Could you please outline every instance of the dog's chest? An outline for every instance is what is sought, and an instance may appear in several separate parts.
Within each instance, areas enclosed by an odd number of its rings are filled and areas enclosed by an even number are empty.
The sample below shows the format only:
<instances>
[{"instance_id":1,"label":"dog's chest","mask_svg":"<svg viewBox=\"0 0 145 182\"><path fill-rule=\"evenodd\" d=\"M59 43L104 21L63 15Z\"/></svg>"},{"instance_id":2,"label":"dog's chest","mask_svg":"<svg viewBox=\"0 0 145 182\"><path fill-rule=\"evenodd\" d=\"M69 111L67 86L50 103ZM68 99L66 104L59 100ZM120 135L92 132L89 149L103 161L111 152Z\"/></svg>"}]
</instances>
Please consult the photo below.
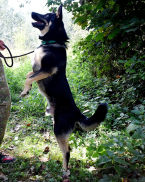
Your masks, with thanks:
<instances>
[{"instance_id":1,"label":"dog's chest","mask_svg":"<svg viewBox=\"0 0 145 182\"><path fill-rule=\"evenodd\" d=\"M34 72L35 72L41 69L41 61L43 57L44 57L46 53L45 54L42 47L40 47L36 49L35 52L34 59L33 57L32 63L32 67Z\"/></svg>"}]
</instances>

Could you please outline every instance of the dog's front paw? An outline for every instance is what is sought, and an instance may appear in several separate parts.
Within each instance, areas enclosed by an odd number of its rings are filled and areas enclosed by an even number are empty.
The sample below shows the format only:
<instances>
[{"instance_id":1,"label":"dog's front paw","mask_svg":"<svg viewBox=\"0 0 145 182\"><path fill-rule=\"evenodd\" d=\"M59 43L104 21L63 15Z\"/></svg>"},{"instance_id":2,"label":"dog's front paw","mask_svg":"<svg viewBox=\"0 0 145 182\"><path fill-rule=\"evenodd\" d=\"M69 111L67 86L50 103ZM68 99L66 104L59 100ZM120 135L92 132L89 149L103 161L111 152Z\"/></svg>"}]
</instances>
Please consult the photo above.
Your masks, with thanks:
<instances>
[{"instance_id":1,"label":"dog's front paw","mask_svg":"<svg viewBox=\"0 0 145 182\"><path fill-rule=\"evenodd\" d=\"M24 96L28 95L29 91L25 92L23 91L20 95L20 97L26 97Z\"/></svg>"},{"instance_id":2,"label":"dog's front paw","mask_svg":"<svg viewBox=\"0 0 145 182\"><path fill-rule=\"evenodd\" d=\"M29 87L29 84L27 87L26 85L23 91L20 95L20 97L24 97L29 94L29 90L30 91L32 87L32 83Z\"/></svg>"}]
</instances>

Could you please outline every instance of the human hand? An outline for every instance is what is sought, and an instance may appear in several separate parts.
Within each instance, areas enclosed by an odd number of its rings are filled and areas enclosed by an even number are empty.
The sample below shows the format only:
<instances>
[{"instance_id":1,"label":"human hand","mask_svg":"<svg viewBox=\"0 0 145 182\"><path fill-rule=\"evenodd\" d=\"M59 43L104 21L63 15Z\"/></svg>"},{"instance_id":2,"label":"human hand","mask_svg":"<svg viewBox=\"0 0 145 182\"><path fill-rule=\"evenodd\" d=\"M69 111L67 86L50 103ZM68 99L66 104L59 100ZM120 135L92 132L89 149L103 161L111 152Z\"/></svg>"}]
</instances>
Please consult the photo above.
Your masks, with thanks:
<instances>
[{"instance_id":1,"label":"human hand","mask_svg":"<svg viewBox=\"0 0 145 182\"><path fill-rule=\"evenodd\" d=\"M4 44L3 46L4 42L0 40L0 50L4 50L5 48L5 47Z\"/></svg>"}]
</instances>

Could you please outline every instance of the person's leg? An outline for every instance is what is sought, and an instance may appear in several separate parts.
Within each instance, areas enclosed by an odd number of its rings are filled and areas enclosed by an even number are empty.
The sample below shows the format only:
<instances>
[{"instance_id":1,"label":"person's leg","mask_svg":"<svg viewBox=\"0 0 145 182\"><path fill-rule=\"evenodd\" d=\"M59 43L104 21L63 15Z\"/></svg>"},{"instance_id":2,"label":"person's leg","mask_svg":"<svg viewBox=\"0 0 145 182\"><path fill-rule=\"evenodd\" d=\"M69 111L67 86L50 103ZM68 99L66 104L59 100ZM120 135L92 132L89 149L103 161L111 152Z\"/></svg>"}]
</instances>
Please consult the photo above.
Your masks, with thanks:
<instances>
[{"instance_id":1,"label":"person's leg","mask_svg":"<svg viewBox=\"0 0 145 182\"><path fill-rule=\"evenodd\" d=\"M8 119L10 115L11 103L11 98L9 89L5 76L4 70L1 59L0 61L0 145L2 144L2 140L3 140L6 128L6 126ZM0 162L5 162L5 163L14 161L15 159L16 158L10 157L6 157L8 156L2 155L0 152Z\"/></svg>"},{"instance_id":2,"label":"person's leg","mask_svg":"<svg viewBox=\"0 0 145 182\"><path fill-rule=\"evenodd\" d=\"M2 140L3 140L6 128L7 121L9 117L10 111L10 103L6 105L4 105L0 104L0 144L2 144Z\"/></svg>"}]
</instances>

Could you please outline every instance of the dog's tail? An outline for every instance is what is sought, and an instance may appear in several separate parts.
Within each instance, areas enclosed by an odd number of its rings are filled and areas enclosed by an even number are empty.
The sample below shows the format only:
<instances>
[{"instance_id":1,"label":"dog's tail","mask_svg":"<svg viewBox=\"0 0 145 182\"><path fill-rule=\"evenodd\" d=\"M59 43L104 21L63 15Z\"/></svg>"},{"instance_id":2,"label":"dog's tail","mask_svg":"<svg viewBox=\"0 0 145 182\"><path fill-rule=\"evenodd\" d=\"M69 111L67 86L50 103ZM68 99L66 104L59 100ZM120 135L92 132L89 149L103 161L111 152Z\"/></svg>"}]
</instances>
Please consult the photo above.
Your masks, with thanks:
<instances>
[{"instance_id":1,"label":"dog's tail","mask_svg":"<svg viewBox=\"0 0 145 182\"><path fill-rule=\"evenodd\" d=\"M89 131L95 129L100 123L104 121L108 110L107 108L107 104L105 103L103 103L99 105L96 111L93 116L92 116L89 118L88 118L83 115L81 115L81 117L79 119L79 123L82 128L83 129Z\"/></svg>"}]
</instances>

